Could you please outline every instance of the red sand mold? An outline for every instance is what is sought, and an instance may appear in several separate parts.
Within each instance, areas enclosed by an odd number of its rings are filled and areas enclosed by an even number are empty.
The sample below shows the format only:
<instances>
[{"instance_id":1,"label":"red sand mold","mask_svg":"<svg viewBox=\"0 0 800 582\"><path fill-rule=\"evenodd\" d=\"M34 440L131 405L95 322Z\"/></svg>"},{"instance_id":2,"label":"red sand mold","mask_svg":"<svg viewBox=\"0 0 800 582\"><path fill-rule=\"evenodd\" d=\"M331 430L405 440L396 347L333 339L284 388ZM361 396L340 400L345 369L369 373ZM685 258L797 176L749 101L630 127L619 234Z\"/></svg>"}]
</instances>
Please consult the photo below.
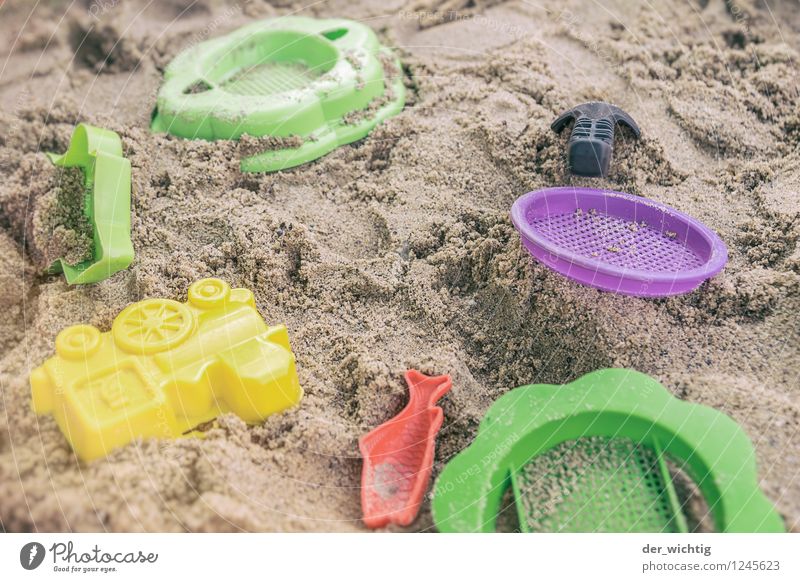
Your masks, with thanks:
<instances>
[{"instance_id":1,"label":"red sand mold","mask_svg":"<svg viewBox=\"0 0 800 582\"><path fill-rule=\"evenodd\" d=\"M358 443L364 459L362 475L362 506L365 524L371 528L383 527L391 523L405 526L411 524L417 516L431 473L436 436L443 422L443 410L434 404L450 390L452 384L449 375L430 377L415 370L408 370L405 375L409 388L409 402L399 414L362 437Z\"/></svg>"}]
</instances>

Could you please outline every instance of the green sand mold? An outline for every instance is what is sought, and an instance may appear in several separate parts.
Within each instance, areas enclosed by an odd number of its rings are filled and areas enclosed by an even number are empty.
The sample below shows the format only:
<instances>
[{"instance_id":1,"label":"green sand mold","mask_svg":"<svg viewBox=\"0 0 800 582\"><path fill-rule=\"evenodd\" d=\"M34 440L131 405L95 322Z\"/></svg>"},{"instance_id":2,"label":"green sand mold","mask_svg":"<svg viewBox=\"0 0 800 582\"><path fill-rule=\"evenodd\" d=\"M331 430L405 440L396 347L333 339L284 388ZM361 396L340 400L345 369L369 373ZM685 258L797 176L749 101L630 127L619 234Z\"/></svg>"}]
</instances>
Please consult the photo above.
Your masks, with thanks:
<instances>
[{"instance_id":1,"label":"green sand mold","mask_svg":"<svg viewBox=\"0 0 800 582\"><path fill-rule=\"evenodd\" d=\"M241 158L241 170L247 172L271 172L293 167L319 158L337 147L363 138L380 123L401 111L406 100L400 63L390 50L381 46L374 32L367 26L345 19L320 20L302 17L284 17L255 22L225 36L204 42L181 53L167 67L151 125L152 130L190 139L238 139L243 136L279 138L277 148ZM280 138L303 141L301 145L289 144L280 149Z\"/></svg>"},{"instance_id":2,"label":"green sand mold","mask_svg":"<svg viewBox=\"0 0 800 582\"><path fill-rule=\"evenodd\" d=\"M670 481L662 455L680 463L698 486L709 507L717 532L784 532L783 521L758 486L754 449L748 437L735 421L714 409L676 399L661 384L639 372L622 369L604 369L586 375L567 385L527 385L508 392L493 404L482 421L474 442L449 462L436 481L432 506L434 521L440 532L494 532L503 494L510 487L514 489L521 526L524 532L526 515L519 497L520 473L533 459L568 441L590 437L603 437L632 441L632 445L655 451L660 460L651 467L658 475L646 483ZM671 505L676 515L682 510L673 491L664 490L660 503ZM632 527L623 531L636 531L638 516L627 514L610 520L617 524L626 518ZM671 531L686 531L682 516L671 523ZM567 499L575 492L565 491L560 499Z\"/></svg>"},{"instance_id":3,"label":"green sand mold","mask_svg":"<svg viewBox=\"0 0 800 582\"><path fill-rule=\"evenodd\" d=\"M62 155L47 153L50 160L58 167L79 167L83 171L85 183L83 211L93 228L93 259L75 264L69 264L58 258L50 268L51 273L63 272L68 285L99 282L128 267L135 257L131 239L130 205L131 201L131 162L123 157L121 139L112 131L80 123L73 132L68 150Z\"/></svg>"}]
</instances>

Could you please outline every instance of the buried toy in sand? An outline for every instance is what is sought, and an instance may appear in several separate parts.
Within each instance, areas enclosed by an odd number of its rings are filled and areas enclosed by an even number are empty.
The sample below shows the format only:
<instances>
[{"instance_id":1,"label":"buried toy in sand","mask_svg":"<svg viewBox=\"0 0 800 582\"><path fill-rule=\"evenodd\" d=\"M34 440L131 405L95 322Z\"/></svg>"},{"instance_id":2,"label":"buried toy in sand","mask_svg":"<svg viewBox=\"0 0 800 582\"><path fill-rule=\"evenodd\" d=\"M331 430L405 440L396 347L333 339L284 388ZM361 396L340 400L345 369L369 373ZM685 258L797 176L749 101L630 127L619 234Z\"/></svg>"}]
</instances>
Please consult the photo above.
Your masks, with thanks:
<instances>
[{"instance_id":1,"label":"buried toy in sand","mask_svg":"<svg viewBox=\"0 0 800 582\"><path fill-rule=\"evenodd\" d=\"M434 404L451 389L451 379L448 375L429 377L415 370L408 370L405 375L409 390L409 402L399 414L362 437L358 442L363 459L361 498L365 524L371 528L383 527L391 523L404 526L410 525L417 516L431 475L436 436L443 422L443 410Z\"/></svg>"},{"instance_id":2,"label":"buried toy in sand","mask_svg":"<svg viewBox=\"0 0 800 582\"><path fill-rule=\"evenodd\" d=\"M482 420L475 441L446 465L435 484L432 511L437 528L443 532L494 532L504 493L512 487L521 531L558 532L682 532L694 530L699 517L691 514L695 504L684 502L675 487L677 479L688 480L699 489L717 532L784 532L782 520L758 486L754 450L747 436L731 418L711 408L675 399L662 385L644 374L622 368L595 371L565 386L529 385L510 391L495 402Z\"/></svg>"},{"instance_id":3,"label":"buried toy in sand","mask_svg":"<svg viewBox=\"0 0 800 582\"><path fill-rule=\"evenodd\" d=\"M79 168L82 172L83 183L78 185L80 189L68 204L82 205L82 208L72 209L58 208L53 210L61 215L77 214L86 224L92 242L89 259L72 264L64 257L56 259L50 268L54 272L63 272L68 284L83 284L101 281L128 267L134 258L134 252L131 240L130 205L131 195L131 166L129 161L123 157L120 137L114 132L80 123L74 130L68 151L62 155L47 154L55 165L64 168Z\"/></svg>"},{"instance_id":4,"label":"buried toy in sand","mask_svg":"<svg viewBox=\"0 0 800 582\"><path fill-rule=\"evenodd\" d=\"M547 266L577 282L607 291L643 297L659 297L687 293L721 271L727 261L727 248L720 238L702 223L670 207L648 199L624 193L574 187L558 187L528 193L516 200L511 211L512 220L529 252Z\"/></svg>"},{"instance_id":5,"label":"buried toy in sand","mask_svg":"<svg viewBox=\"0 0 800 582\"><path fill-rule=\"evenodd\" d=\"M619 124L626 126L631 130L636 138L640 138L640 130L633 118L621 109L611 104L596 101L579 105L562 114L552 123L551 128L557 132L562 131L570 121L575 120L568 142L568 165L573 174L590 177L603 177L607 176L613 152L615 127Z\"/></svg>"},{"instance_id":6,"label":"buried toy in sand","mask_svg":"<svg viewBox=\"0 0 800 582\"><path fill-rule=\"evenodd\" d=\"M189 289L186 304L167 299L148 299L130 305L115 318L110 332L102 333L91 325L77 325L65 329L56 337L56 354L30 374L34 411L40 414L51 413L79 458L89 461L103 456L139 437L175 438L228 411L236 414L249 423L261 422L268 416L298 404L302 395L285 326L267 326L255 307L254 295L247 289L233 289L220 279L206 279L195 282Z\"/></svg>"},{"instance_id":7,"label":"buried toy in sand","mask_svg":"<svg viewBox=\"0 0 800 582\"><path fill-rule=\"evenodd\" d=\"M190 139L240 139L241 169L246 172L270 172L285 169L317 159L339 146L364 138L377 124L401 111L406 100L400 63L389 49L381 46L374 32L364 24L342 19L321 20L302 17L283 17L253 23L226 36L204 42L178 55L167 67L151 129Z\"/></svg>"}]
</instances>

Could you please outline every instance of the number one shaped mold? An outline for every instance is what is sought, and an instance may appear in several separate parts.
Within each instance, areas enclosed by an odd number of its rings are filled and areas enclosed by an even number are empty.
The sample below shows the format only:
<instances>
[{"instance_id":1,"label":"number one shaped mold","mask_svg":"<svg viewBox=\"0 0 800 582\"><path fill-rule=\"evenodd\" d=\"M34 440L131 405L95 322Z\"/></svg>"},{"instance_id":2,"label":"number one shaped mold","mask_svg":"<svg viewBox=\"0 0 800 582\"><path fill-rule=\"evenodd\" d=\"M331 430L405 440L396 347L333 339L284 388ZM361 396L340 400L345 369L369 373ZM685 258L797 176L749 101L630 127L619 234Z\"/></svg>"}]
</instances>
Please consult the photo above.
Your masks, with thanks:
<instances>
[{"instance_id":1,"label":"number one shaped mold","mask_svg":"<svg viewBox=\"0 0 800 582\"><path fill-rule=\"evenodd\" d=\"M80 123L74 130L68 150L63 155L47 154L51 161L58 167L79 167L83 171L85 183L84 204L83 212L93 226L93 258L89 261L71 265L58 258L51 267L52 272L63 272L68 284L82 284L99 282L128 267L135 257L131 239L130 205L131 201L131 163L122 155L122 146L119 136L112 131Z\"/></svg>"}]
</instances>

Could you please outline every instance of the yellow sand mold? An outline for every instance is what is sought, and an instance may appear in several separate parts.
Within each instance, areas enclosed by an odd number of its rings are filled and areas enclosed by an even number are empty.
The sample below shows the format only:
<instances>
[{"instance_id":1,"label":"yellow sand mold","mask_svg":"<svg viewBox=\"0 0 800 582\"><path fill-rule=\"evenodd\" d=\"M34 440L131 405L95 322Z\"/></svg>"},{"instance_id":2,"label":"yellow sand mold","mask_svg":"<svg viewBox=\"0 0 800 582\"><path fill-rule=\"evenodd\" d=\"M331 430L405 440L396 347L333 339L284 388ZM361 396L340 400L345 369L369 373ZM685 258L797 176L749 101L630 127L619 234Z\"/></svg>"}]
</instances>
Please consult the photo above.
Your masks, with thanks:
<instances>
[{"instance_id":1,"label":"yellow sand mold","mask_svg":"<svg viewBox=\"0 0 800 582\"><path fill-rule=\"evenodd\" d=\"M252 292L241 288L233 289L221 279L203 279L190 286L186 303L165 299L148 299L130 305L117 315L110 332L102 333L91 325L77 325L61 330L56 339L56 354L30 373L34 411L39 414L52 413L75 452L83 460L93 460L140 437L175 438L225 412L233 412L249 423L259 423L268 416L297 404L302 395L285 325L267 326L257 310Z\"/></svg>"}]
</instances>

